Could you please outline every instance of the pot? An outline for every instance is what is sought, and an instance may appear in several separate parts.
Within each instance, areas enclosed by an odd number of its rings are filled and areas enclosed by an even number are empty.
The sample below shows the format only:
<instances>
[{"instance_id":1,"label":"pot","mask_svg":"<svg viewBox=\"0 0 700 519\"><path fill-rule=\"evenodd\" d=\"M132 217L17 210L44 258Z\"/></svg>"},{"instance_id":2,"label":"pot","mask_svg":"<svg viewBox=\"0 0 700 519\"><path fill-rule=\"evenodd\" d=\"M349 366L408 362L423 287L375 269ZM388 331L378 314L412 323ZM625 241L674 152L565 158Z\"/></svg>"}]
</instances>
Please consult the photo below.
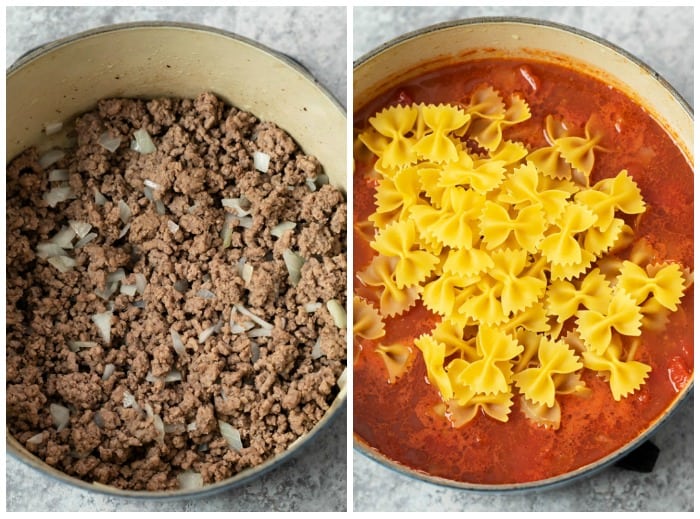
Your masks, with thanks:
<instances>
[{"instance_id":1,"label":"pot","mask_svg":"<svg viewBox=\"0 0 700 519\"><path fill-rule=\"evenodd\" d=\"M96 29L47 44L21 57L7 72L7 124L6 150L8 162L25 148L36 145L40 152L60 143L61 136L47 137L43 132L46 123L70 120L96 106L98 100L108 97L164 97L193 98L203 91L213 92L228 104L253 113L261 120L273 121L292 136L307 154L315 155L323 165L331 183L346 189L346 117L342 106L297 62L249 39L217 29L189 24L155 23L119 24ZM11 434L7 433L7 452L41 472L73 486L114 496L158 499L202 497L247 483L291 458L314 439L342 410L346 400L347 391L343 380L336 398L324 416L314 428L291 445L287 451L223 481L199 489L155 492L124 490L83 481L60 472L28 452Z\"/></svg>"},{"instance_id":2,"label":"pot","mask_svg":"<svg viewBox=\"0 0 700 519\"><path fill-rule=\"evenodd\" d=\"M672 138L691 164L693 159L693 118L691 109L673 87L646 65L625 51L595 36L570 27L538 20L508 17L467 19L435 25L402 35L363 56L354 63L354 109L356 113L375 99L408 79L455 64L486 58L527 58L554 64L562 64L593 76L621 91L648 111ZM646 442L683 403L692 391L693 380L691 375L691 380L661 415L633 440L603 458L565 474L543 480L511 484L478 484L451 480L412 469L384 455L355 434L353 447L360 453L401 474L434 484L479 492L500 493L524 492L560 486L593 474L631 454Z\"/></svg>"}]
</instances>

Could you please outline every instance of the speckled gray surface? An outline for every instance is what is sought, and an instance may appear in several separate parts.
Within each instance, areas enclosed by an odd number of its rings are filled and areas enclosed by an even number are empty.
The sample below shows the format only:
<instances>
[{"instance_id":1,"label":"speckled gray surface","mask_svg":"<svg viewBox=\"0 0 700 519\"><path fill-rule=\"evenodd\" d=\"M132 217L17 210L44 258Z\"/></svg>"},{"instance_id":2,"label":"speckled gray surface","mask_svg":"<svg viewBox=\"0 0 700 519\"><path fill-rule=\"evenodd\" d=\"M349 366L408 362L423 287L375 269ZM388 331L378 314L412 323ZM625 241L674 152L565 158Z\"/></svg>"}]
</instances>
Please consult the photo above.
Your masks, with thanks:
<instances>
[{"instance_id":1,"label":"speckled gray surface","mask_svg":"<svg viewBox=\"0 0 700 519\"><path fill-rule=\"evenodd\" d=\"M28 50L47 42L95 27L115 23L158 20L196 23L224 29L252 39L298 60L345 106L347 59L346 11L345 7L321 8L140 7L81 7L75 8L11 7L6 9L6 57L8 65ZM89 493L54 481L8 456L6 466L6 502L8 511L316 511L341 511L347 509L347 450L346 413L345 409L313 442L296 457L263 477L242 487L203 499L195 500L159 502L120 499ZM334 31L326 31L324 27L333 27Z\"/></svg>"},{"instance_id":2,"label":"speckled gray surface","mask_svg":"<svg viewBox=\"0 0 700 519\"><path fill-rule=\"evenodd\" d=\"M561 488L529 494L505 495L478 494L435 486L396 473L356 452L353 456L353 510L360 511L683 511L693 510L693 401L692 396L653 437L653 441L662 450L653 473L642 474L611 467L589 478ZM436 23L470 17L491 16L518 16L544 19L573 26L607 39L640 58L669 81L692 106L693 100L693 8L497 7L384 8L356 7L353 11L353 58L357 59L377 46L401 34Z\"/></svg>"}]
</instances>

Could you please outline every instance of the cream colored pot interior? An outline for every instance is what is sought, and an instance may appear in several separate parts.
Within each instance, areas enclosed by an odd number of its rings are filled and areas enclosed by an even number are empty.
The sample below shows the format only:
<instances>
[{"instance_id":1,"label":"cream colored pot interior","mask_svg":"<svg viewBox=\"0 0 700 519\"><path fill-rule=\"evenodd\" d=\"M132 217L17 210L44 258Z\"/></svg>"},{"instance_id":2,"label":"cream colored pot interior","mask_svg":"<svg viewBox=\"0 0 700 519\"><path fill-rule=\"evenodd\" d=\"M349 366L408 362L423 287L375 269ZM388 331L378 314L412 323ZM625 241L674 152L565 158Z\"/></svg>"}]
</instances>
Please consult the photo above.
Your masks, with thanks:
<instances>
[{"instance_id":1,"label":"cream colored pot interior","mask_svg":"<svg viewBox=\"0 0 700 519\"><path fill-rule=\"evenodd\" d=\"M162 96L193 97L204 91L213 92L228 103L253 113L260 119L274 122L289 133L307 153L318 157L333 184L346 189L346 117L343 109L296 64L252 42L201 27L163 25L117 26L55 43L31 53L10 69L7 78L7 161L27 147L35 145L41 150L57 144L43 133L44 124L68 120L96 106L97 101L105 97L120 96L150 98ZM348 391L343 380L338 396L324 417L311 432L294 443L285 454L227 480L205 487L200 491L146 492L125 491L80 481L52 468L26 451L11 435L7 434L7 450L35 468L73 485L125 497L184 497L211 493L258 476L297 451L332 419L344 405Z\"/></svg>"},{"instance_id":2,"label":"cream colored pot interior","mask_svg":"<svg viewBox=\"0 0 700 519\"><path fill-rule=\"evenodd\" d=\"M578 69L600 78L621 90L649 110L682 147L687 157L692 158L693 142L693 120L682 104L649 70L603 43L554 26L512 21L486 21L479 23L449 25L409 36L399 43L379 50L357 66L354 71L354 107L359 109L379 93L414 75L465 60L493 57L528 57L568 65L575 65Z\"/></svg>"},{"instance_id":3,"label":"cream colored pot interior","mask_svg":"<svg viewBox=\"0 0 700 519\"><path fill-rule=\"evenodd\" d=\"M160 96L194 97L205 90L213 92L229 103L253 113L263 120L273 121L292 135L307 153L317 156L336 185L346 186L346 118L341 108L311 79L287 60L273 54L251 42L233 38L228 35L200 28L180 26L148 26L98 32L55 46L9 73L7 80L7 157L12 158L28 145L43 145L42 130L45 123L67 120L94 107L100 98L115 96L134 96L148 98Z\"/></svg>"}]
</instances>

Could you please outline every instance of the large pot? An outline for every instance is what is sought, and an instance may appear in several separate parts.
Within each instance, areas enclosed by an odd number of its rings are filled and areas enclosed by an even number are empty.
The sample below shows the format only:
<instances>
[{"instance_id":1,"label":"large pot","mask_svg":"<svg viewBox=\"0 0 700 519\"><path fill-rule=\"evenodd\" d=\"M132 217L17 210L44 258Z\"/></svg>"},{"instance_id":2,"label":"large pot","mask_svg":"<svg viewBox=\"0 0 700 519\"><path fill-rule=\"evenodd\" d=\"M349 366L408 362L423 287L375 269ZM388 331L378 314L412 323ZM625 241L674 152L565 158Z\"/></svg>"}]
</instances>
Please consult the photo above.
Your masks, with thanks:
<instances>
[{"instance_id":1,"label":"large pot","mask_svg":"<svg viewBox=\"0 0 700 519\"><path fill-rule=\"evenodd\" d=\"M306 153L318 157L331 183L346 189L346 117L342 106L295 61L251 40L216 29L188 24L156 23L131 23L103 27L50 43L25 55L10 67L7 73L6 155L8 162L26 147L37 146L41 152L57 143L43 133L45 124L57 121L69 121L76 116L94 108L99 99L116 96L150 98L163 96L193 98L203 91L210 91L229 104L253 113L262 120L273 121L292 136ZM341 412L345 404L347 391L343 380L338 395L320 422L307 434L300 438L285 452L228 479L199 489L161 492L129 491L89 483L69 476L51 467L30 453L11 435L7 433L7 452L36 469L61 481L84 489L121 497L162 498L187 498L204 496L249 482L294 456Z\"/></svg>"},{"instance_id":2,"label":"large pot","mask_svg":"<svg viewBox=\"0 0 700 519\"><path fill-rule=\"evenodd\" d=\"M467 19L435 25L403 35L362 56L354 63L354 110L359 111L374 99L410 78L457 63L484 58L528 58L550 63L566 65L598 78L620 90L651 114L673 139L691 164L693 160L693 118L691 109L671 85L638 59L621 49L595 36L573 28L549 22L520 18L496 17ZM559 486L593 474L630 454L643 444L683 403L692 391L693 378L659 417L632 441L601 459L571 472L547 479L525 483L494 485L454 481L409 468L384 455L355 434L354 446L357 451L399 473L435 484L482 492L518 492Z\"/></svg>"}]
</instances>

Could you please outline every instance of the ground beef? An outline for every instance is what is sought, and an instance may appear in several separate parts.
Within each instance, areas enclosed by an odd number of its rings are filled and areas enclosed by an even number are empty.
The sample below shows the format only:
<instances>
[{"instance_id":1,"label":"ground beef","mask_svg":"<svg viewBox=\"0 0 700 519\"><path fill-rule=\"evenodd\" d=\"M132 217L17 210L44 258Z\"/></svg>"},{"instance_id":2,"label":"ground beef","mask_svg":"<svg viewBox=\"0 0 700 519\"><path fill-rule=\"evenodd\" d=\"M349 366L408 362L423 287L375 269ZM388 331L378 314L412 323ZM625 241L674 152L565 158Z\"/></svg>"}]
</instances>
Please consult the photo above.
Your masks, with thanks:
<instances>
[{"instance_id":1,"label":"ground beef","mask_svg":"<svg viewBox=\"0 0 700 519\"><path fill-rule=\"evenodd\" d=\"M346 367L345 330L337 329L324 304L332 299L346 300L346 203L342 192L324 182L323 168L315 157L305 155L293 139L273 123L260 121L252 114L227 106L213 94L205 93L194 99L104 99L94 111L81 116L65 131L75 134L76 147L45 169L40 165L40 153L32 147L14 159L7 167L7 371L6 404L8 429L27 449L51 465L75 477L127 489L161 490L178 488L177 475L188 469L200 473L205 483L220 481L286 450L290 444L317 424L338 394L338 379ZM157 151L144 155L130 148L135 130L147 130ZM218 430L222 421L238 429L243 447L234 451ZM290 277L283 257L289 249L304 260L298 282ZM90 225L57 251L50 243L78 222ZM70 189L70 196L50 207L45 194L54 189ZM253 158L255 151L270 155L268 172L256 171ZM117 150L111 153L98 142L104 133L122 140ZM58 428L49 409L68 409L69 424ZM94 315L108 315L109 340L99 331ZM284 221L296 226L275 238L270 230ZM67 170L68 181L49 181L50 170ZM244 213L224 206L221 199L239 199ZM72 249L83 237L88 243Z\"/></svg>"}]
</instances>

